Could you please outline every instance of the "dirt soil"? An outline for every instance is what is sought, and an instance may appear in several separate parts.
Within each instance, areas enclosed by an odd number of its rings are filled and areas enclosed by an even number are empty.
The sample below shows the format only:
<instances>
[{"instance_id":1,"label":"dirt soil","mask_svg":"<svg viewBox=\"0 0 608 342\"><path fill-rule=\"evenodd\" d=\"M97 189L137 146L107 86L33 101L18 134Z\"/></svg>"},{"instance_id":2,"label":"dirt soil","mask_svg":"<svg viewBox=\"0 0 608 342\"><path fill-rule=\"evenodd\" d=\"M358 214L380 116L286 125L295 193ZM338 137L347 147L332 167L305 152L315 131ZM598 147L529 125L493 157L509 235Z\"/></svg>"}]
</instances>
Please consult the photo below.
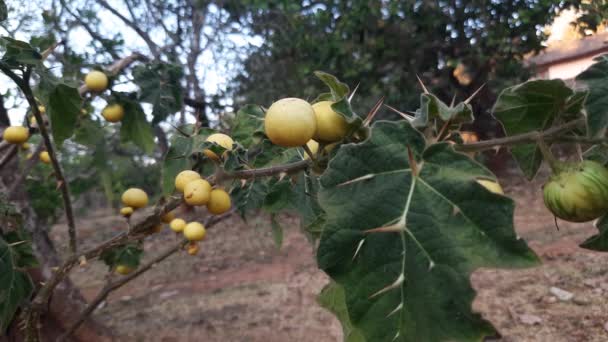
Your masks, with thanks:
<instances>
[{"instance_id":1,"label":"dirt soil","mask_svg":"<svg viewBox=\"0 0 608 342\"><path fill-rule=\"evenodd\" d=\"M94 313L95 317L113 329L119 341L261 341L265 342L306 341L322 342L341 341L341 329L334 317L316 304L315 296L329 280L316 266L310 244L298 230L298 220L288 217L281 218L286 229L284 246L279 250L274 246L267 217L262 215L246 223L236 216L211 229L199 255L192 257L183 252L176 254L116 292ZM479 270L471 277L478 292L474 307L496 326L504 337L498 341L585 342L608 341L608 256L580 249L576 246L595 231L591 224L570 224L559 222L560 231L556 230L553 218L543 205L540 196L540 180L530 184L517 177L502 180L506 192L515 198L517 205L515 221L517 231L543 259L543 266L524 270ZM88 214L80 223L82 245L92 245L109 237L124 228L124 222L109 210L100 210ZM91 262L88 266L74 271L72 278L90 300L103 284L106 268L100 262ZM176 239L174 234L166 229L145 244L148 259ZM54 228L54 240L60 246L65 245L65 226ZM564 300L551 293L553 287L572 293L574 298Z\"/></svg>"}]
</instances>

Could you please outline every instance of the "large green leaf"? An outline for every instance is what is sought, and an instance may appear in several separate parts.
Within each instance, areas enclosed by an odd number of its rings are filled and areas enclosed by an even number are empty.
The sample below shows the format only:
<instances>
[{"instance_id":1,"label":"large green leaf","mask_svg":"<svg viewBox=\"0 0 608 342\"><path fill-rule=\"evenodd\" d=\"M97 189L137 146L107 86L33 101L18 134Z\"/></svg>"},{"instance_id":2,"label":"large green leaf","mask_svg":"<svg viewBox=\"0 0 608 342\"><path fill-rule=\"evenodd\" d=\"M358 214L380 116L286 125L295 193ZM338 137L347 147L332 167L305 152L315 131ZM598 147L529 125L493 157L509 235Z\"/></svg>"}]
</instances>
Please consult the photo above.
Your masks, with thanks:
<instances>
[{"instance_id":1,"label":"large green leaf","mask_svg":"<svg viewBox=\"0 0 608 342\"><path fill-rule=\"evenodd\" d=\"M62 142L71 137L75 129L82 102L82 100L76 88L59 82L50 92L48 96L48 111L52 128L52 132L55 143L61 146Z\"/></svg>"},{"instance_id":2,"label":"large green leaf","mask_svg":"<svg viewBox=\"0 0 608 342\"><path fill-rule=\"evenodd\" d=\"M146 153L151 153L155 147L154 140L154 135L151 127L147 120L144 112L139 104L133 101L128 101L121 103L126 111L123 119L120 134L122 142L130 141L142 149Z\"/></svg>"},{"instance_id":3,"label":"large green leaf","mask_svg":"<svg viewBox=\"0 0 608 342\"><path fill-rule=\"evenodd\" d=\"M183 71L181 67L177 65L160 62L156 62L136 66L133 71L134 82L140 87L139 96L140 101L149 103L153 105L152 115L154 116L152 123L154 125L162 121L168 116L180 110L182 106L183 97L182 93L181 80L183 76Z\"/></svg>"},{"instance_id":4,"label":"large green leaf","mask_svg":"<svg viewBox=\"0 0 608 342\"><path fill-rule=\"evenodd\" d=\"M0 51L3 52L1 62L6 63L9 67L14 68L18 67L20 65L37 65L41 64L42 58L41 54L34 48L26 42L7 37L0 37Z\"/></svg>"},{"instance_id":5,"label":"large green leaf","mask_svg":"<svg viewBox=\"0 0 608 342\"><path fill-rule=\"evenodd\" d=\"M608 55L604 55L595 59L596 63L577 76L575 80L584 82L589 87L589 95L585 104L587 115L588 136L592 137L598 137L603 135L608 127Z\"/></svg>"},{"instance_id":6,"label":"large green leaf","mask_svg":"<svg viewBox=\"0 0 608 342\"><path fill-rule=\"evenodd\" d=\"M477 178L495 179L491 172L465 155L455 152L447 143L436 144L426 148L423 136L406 122L380 122L374 125L369 139L362 143L342 146L321 178L320 204L327 216L317 255L319 266L343 288L351 326L360 331L367 341L477 341L496 332L491 324L472 311L471 306L475 293L469 282L470 273L481 267L525 267L537 264L537 257L516 234L513 228L513 200L490 192L476 182ZM408 147L420 168L418 177L413 176L409 166ZM380 227L390 227L389 232L369 231Z\"/></svg>"},{"instance_id":7,"label":"large green leaf","mask_svg":"<svg viewBox=\"0 0 608 342\"><path fill-rule=\"evenodd\" d=\"M608 252L608 214L599 220L596 224L599 233L589 238L580 245L580 247L591 250L603 252Z\"/></svg>"},{"instance_id":8,"label":"large green leaf","mask_svg":"<svg viewBox=\"0 0 608 342\"><path fill-rule=\"evenodd\" d=\"M540 131L549 128L559 116L569 111L569 97L573 95L573 91L560 80L534 80L505 89L499 96L493 108L493 114L503 125L505 132L508 136L534 131ZM532 179L536 174L542 162L542 156L536 144L518 145L512 148L512 153L522 171L528 179Z\"/></svg>"}]
</instances>

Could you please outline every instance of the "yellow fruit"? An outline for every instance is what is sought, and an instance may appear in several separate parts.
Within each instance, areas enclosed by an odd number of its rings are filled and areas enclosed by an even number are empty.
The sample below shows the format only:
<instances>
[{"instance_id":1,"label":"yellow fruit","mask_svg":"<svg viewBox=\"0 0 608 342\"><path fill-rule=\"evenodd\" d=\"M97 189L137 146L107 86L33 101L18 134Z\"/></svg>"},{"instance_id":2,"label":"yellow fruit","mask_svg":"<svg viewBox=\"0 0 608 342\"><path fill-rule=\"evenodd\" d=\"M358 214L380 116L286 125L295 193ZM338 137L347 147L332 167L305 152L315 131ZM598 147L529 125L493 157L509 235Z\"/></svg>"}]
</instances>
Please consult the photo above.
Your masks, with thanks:
<instances>
[{"instance_id":1,"label":"yellow fruit","mask_svg":"<svg viewBox=\"0 0 608 342\"><path fill-rule=\"evenodd\" d=\"M130 267L126 265L117 265L115 270L116 272L117 273L121 275L127 275L133 271L133 268Z\"/></svg>"},{"instance_id":2,"label":"yellow fruit","mask_svg":"<svg viewBox=\"0 0 608 342\"><path fill-rule=\"evenodd\" d=\"M466 144L471 143L475 143L479 141L478 135L474 132L470 131L462 131L461 133L460 131L460 136L464 143Z\"/></svg>"},{"instance_id":3,"label":"yellow fruit","mask_svg":"<svg viewBox=\"0 0 608 342\"><path fill-rule=\"evenodd\" d=\"M211 191L209 201L207 204L207 208L210 213L217 215L222 214L228 211L231 207L231 199L229 195L225 190L221 189L215 189Z\"/></svg>"},{"instance_id":4,"label":"yellow fruit","mask_svg":"<svg viewBox=\"0 0 608 342\"><path fill-rule=\"evenodd\" d=\"M28 155L27 153L26 159L31 159L33 157L33 153L29 153Z\"/></svg>"},{"instance_id":5,"label":"yellow fruit","mask_svg":"<svg viewBox=\"0 0 608 342\"><path fill-rule=\"evenodd\" d=\"M108 121L113 123L121 121L125 114L123 106L119 104L111 104L107 106L102 110L102 116Z\"/></svg>"},{"instance_id":6,"label":"yellow fruit","mask_svg":"<svg viewBox=\"0 0 608 342\"><path fill-rule=\"evenodd\" d=\"M216 133L206 137L208 138L204 141L216 143L228 150L224 153L224 157L227 152L232 150L232 146L234 142L232 138L225 134L220 133ZM212 150L206 149L202 152L209 158L215 160L219 160L219 157Z\"/></svg>"},{"instance_id":7,"label":"yellow fruit","mask_svg":"<svg viewBox=\"0 0 608 342\"><path fill-rule=\"evenodd\" d=\"M317 153L319 148L319 144L317 141L310 139L306 144L306 145L312 153L314 157ZM308 153L304 152L304 159L310 159L310 157Z\"/></svg>"},{"instance_id":8,"label":"yellow fruit","mask_svg":"<svg viewBox=\"0 0 608 342\"><path fill-rule=\"evenodd\" d=\"M38 108L39 113L43 114L46 113L46 109L45 106L41 105L39 105Z\"/></svg>"},{"instance_id":9,"label":"yellow fruit","mask_svg":"<svg viewBox=\"0 0 608 342\"><path fill-rule=\"evenodd\" d=\"M134 211L132 207L127 206L120 209L120 214L126 217L129 217L133 212Z\"/></svg>"},{"instance_id":10,"label":"yellow fruit","mask_svg":"<svg viewBox=\"0 0 608 342\"><path fill-rule=\"evenodd\" d=\"M161 232L163 227L162 224L159 224L157 225L152 228L152 232L154 233L158 233Z\"/></svg>"},{"instance_id":11,"label":"yellow fruit","mask_svg":"<svg viewBox=\"0 0 608 342\"><path fill-rule=\"evenodd\" d=\"M186 225L186 223L183 219L177 218L175 219L173 219L170 223L170 227L174 232L178 233L183 231Z\"/></svg>"},{"instance_id":12,"label":"yellow fruit","mask_svg":"<svg viewBox=\"0 0 608 342\"><path fill-rule=\"evenodd\" d=\"M330 106L334 103L330 101L321 101L312 105L316 119L317 126L314 139L318 141L329 142L333 142L341 140L347 134L348 126L344 117L340 114L334 111Z\"/></svg>"},{"instance_id":13,"label":"yellow fruit","mask_svg":"<svg viewBox=\"0 0 608 342\"><path fill-rule=\"evenodd\" d=\"M201 179L201 178L200 174L194 171L190 170L186 170L181 172L176 176L175 181L175 187L178 191L183 192L186 185L187 184L192 181L197 179Z\"/></svg>"},{"instance_id":14,"label":"yellow fruit","mask_svg":"<svg viewBox=\"0 0 608 342\"><path fill-rule=\"evenodd\" d=\"M105 73L100 71L94 70L90 72L85 76L85 83L87 88L92 91L97 92L102 92L107 88L108 84L108 78Z\"/></svg>"},{"instance_id":15,"label":"yellow fruit","mask_svg":"<svg viewBox=\"0 0 608 342\"><path fill-rule=\"evenodd\" d=\"M201 223L197 222L189 222L185 227L183 231L184 237L190 241L199 241L203 240L206 234L206 231L204 227Z\"/></svg>"},{"instance_id":16,"label":"yellow fruit","mask_svg":"<svg viewBox=\"0 0 608 342\"><path fill-rule=\"evenodd\" d=\"M481 179L477 179L477 182L488 190L494 193L503 195L504 193L502 188L499 183L489 180Z\"/></svg>"},{"instance_id":17,"label":"yellow fruit","mask_svg":"<svg viewBox=\"0 0 608 342\"><path fill-rule=\"evenodd\" d=\"M193 242L189 244L187 249L187 253L192 256L196 255L199 251L199 247L197 243Z\"/></svg>"},{"instance_id":18,"label":"yellow fruit","mask_svg":"<svg viewBox=\"0 0 608 342\"><path fill-rule=\"evenodd\" d=\"M50 164L51 163L51 159L49 153L46 151L44 151L39 154L39 160L44 163L46 164Z\"/></svg>"},{"instance_id":19,"label":"yellow fruit","mask_svg":"<svg viewBox=\"0 0 608 342\"><path fill-rule=\"evenodd\" d=\"M21 149L27 150L31 147L29 143L25 142L26 143L22 143L20 147L21 147Z\"/></svg>"},{"instance_id":20,"label":"yellow fruit","mask_svg":"<svg viewBox=\"0 0 608 342\"><path fill-rule=\"evenodd\" d=\"M30 126L35 127L37 127L37 121L35 116L31 116L29 120L30 124Z\"/></svg>"},{"instance_id":21,"label":"yellow fruit","mask_svg":"<svg viewBox=\"0 0 608 342\"><path fill-rule=\"evenodd\" d=\"M210 196L211 190L211 186L209 182L203 179L198 179L190 182L185 186L184 191L184 199L187 204L192 205L204 205L208 203Z\"/></svg>"},{"instance_id":22,"label":"yellow fruit","mask_svg":"<svg viewBox=\"0 0 608 342\"><path fill-rule=\"evenodd\" d=\"M8 126L4 131L3 135L3 139L9 143L18 144L23 143L28 140L29 136L29 131L27 127L19 126Z\"/></svg>"},{"instance_id":23,"label":"yellow fruit","mask_svg":"<svg viewBox=\"0 0 608 342\"><path fill-rule=\"evenodd\" d=\"M121 198L122 202L125 206L129 206L135 209L141 208L145 207L148 203L148 197L145 191L138 188L130 188L123 193Z\"/></svg>"},{"instance_id":24,"label":"yellow fruit","mask_svg":"<svg viewBox=\"0 0 608 342\"><path fill-rule=\"evenodd\" d=\"M312 138L316 130L316 121L314 111L311 105L307 102L301 99L295 98L284 98L273 103L267 111L265 117L265 133L272 142L277 145L287 147L292 147L304 145Z\"/></svg>"},{"instance_id":25,"label":"yellow fruit","mask_svg":"<svg viewBox=\"0 0 608 342\"><path fill-rule=\"evenodd\" d=\"M172 212L168 212L161 216L161 221L164 223L170 223L175 217L174 213Z\"/></svg>"}]
</instances>

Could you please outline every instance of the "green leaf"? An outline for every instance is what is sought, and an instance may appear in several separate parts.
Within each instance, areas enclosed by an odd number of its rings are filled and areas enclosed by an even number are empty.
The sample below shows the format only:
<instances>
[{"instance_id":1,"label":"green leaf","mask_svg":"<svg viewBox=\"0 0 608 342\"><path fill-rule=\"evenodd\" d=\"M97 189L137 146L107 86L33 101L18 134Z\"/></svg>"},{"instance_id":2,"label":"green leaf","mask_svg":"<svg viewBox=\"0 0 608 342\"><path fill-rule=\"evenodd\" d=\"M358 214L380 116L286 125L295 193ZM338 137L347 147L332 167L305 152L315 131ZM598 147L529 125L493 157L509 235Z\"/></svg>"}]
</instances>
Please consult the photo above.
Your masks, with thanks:
<instances>
[{"instance_id":1,"label":"green leaf","mask_svg":"<svg viewBox=\"0 0 608 342\"><path fill-rule=\"evenodd\" d=\"M471 123L474 119L472 107L466 103L460 103L454 107L449 106L443 102L433 94L422 94L420 99L421 105L420 109L416 113L416 117L412 124L416 127L427 127L429 120L440 119L444 122L449 121L454 124L467 123Z\"/></svg>"},{"instance_id":2,"label":"green leaf","mask_svg":"<svg viewBox=\"0 0 608 342\"><path fill-rule=\"evenodd\" d=\"M596 224L596 228L598 229L599 233L589 238L580 245L581 248L602 252L608 252L608 215L604 215Z\"/></svg>"},{"instance_id":3,"label":"green leaf","mask_svg":"<svg viewBox=\"0 0 608 342\"><path fill-rule=\"evenodd\" d=\"M260 142L264 135L264 113L261 107L257 105L245 105L239 109L234 120L231 131L231 135L234 140L238 142L244 147L248 149L251 146Z\"/></svg>"},{"instance_id":4,"label":"green leaf","mask_svg":"<svg viewBox=\"0 0 608 342\"><path fill-rule=\"evenodd\" d=\"M316 77L317 77L328 86L331 92L334 101L339 101L348 95L349 91L349 87L344 83L340 82L336 77L332 75L322 71L315 71L314 73Z\"/></svg>"},{"instance_id":5,"label":"green leaf","mask_svg":"<svg viewBox=\"0 0 608 342\"><path fill-rule=\"evenodd\" d=\"M140 87L139 96L140 101L149 103L153 105L152 115L153 115L152 125L155 125L181 109L183 99L181 81L183 74L182 68L178 65L161 62L155 62L136 66L133 70L133 74L134 82Z\"/></svg>"},{"instance_id":6,"label":"green leaf","mask_svg":"<svg viewBox=\"0 0 608 342\"><path fill-rule=\"evenodd\" d=\"M153 130L148 122L147 122L145 114L139 104L133 101L130 101L121 103L126 111L122 122L120 133L122 143L123 142L131 141L132 142L139 147L146 153L151 153L155 147Z\"/></svg>"},{"instance_id":7,"label":"green leaf","mask_svg":"<svg viewBox=\"0 0 608 342\"><path fill-rule=\"evenodd\" d=\"M271 224L273 240L277 249L279 249L282 247L283 239L283 229L276 217L276 214L272 214L271 217Z\"/></svg>"},{"instance_id":8,"label":"green leaf","mask_svg":"<svg viewBox=\"0 0 608 342\"><path fill-rule=\"evenodd\" d=\"M100 257L109 268L115 267L119 265L123 265L127 266L131 268L136 268L139 266L143 253L143 249L139 246L135 244L127 244L110 249L104 252Z\"/></svg>"},{"instance_id":9,"label":"green leaf","mask_svg":"<svg viewBox=\"0 0 608 342\"><path fill-rule=\"evenodd\" d=\"M447 143L435 144L426 149L424 136L406 122L379 122L374 124L369 139L362 143L342 146L321 178L320 204L327 216L317 254L318 265L337 283L343 287L350 323L370 341L476 341L495 333L494 328L470 307L476 294L469 282L471 273L481 267L497 268L526 267L537 264L537 257L516 234L513 227L514 203L510 198L492 193L476 182L477 178L494 178L490 171L465 155L458 153ZM408 148L420 169L417 177L412 176L408 155ZM369 231L381 227L391 227L391 232Z\"/></svg>"},{"instance_id":10,"label":"green leaf","mask_svg":"<svg viewBox=\"0 0 608 342\"><path fill-rule=\"evenodd\" d=\"M162 166L161 176L163 193L165 195L169 195L174 191L175 185L175 177L182 171L191 169L191 165L189 157L192 152L193 139L177 133L171 138L170 146L167 153L164 158Z\"/></svg>"},{"instance_id":11,"label":"green leaf","mask_svg":"<svg viewBox=\"0 0 608 342\"><path fill-rule=\"evenodd\" d=\"M6 209L2 199L0 203L2 207L0 214L0 334L4 333L11 322L18 308L25 303L33 291L33 284L29 276L26 271L27 268L34 267L38 265L36 258L34 256L30 237L23 229L21 216L9 205Z\"/></svg>"},{"instance_id":12,"label":"green leaf","mask_svg":"<svg viewBox=\"0 0 608 342\"><path fill-rule=\"evenodd\" d=\"M41 54L34 48L26 42L7 37L0 37L0 43L1 51L4 52L1 61L9 65L11 68L15 68L20 65L39 65L42 60Z\"/></svg>"},{"instance_id":13,"label":"green leaf","mask_svg":"<svg viewBox=\"0 0 608 342\"><path fill-rule=\"evenodd\" d=\"M583 156L585 160L591 160L595 161L604 165L608 165L608 146L602 145L594 145L586 151L584 152Z\"/></svg>"},{"instance_id":14,"label":"green leaf","mask_svg":"<svg viewBox=\"0 0 608 342\"><path fill-rule=\"evenodd\" d=\"M316 299L319 305L333 313L339 320L342 324L344 341L349 342L364 342L366 341L362 333L352 326L348 315L348 311L346 307L344 289L344 288L333 281L326 285Z\"/></svg>"},{"instance_id":15,"label":"green leaf","mask_svg":"<svg viewBox=\"0 0 608 342\"><path fill-rule=\"evenodd\" d=\"M76 88L59 82L48 95L48 105L47 109L49 114L52 130L53 137L57 145L61 146L64 140L68 139L73 135L82 103L82 100Z\"/></svg>"},{"instance_id":16,"label":"green leaf","mask_svg":"<svg viewBox=\"0 0 608 342\"><path fill-rule=\"evenodd\" d=\"M604 135L608 124L608 55L604 55L593 59L597 62L592 65L586 70L577 76L576 80L585 83L589 89L589 94L585 106L587 117L588 135L591 137L599 137Z\"/></svg>"},{"instance_id":17,"label":"green leaf","mask_svg":"<svg viewBox=\"0 0 608 342\"><path fill-rule=\"evenodd\" d=\"M493 108L493 114L503 125L505 132L508 136L534 131L541 131L550 127L556 119L566 112L568 101L573 92L562 80L533 80L505 89L499 96ZM542 162L542 156L536 144L518 145L512 148L512 153L520 168L528 179L532 179L536 174Z\"/></svg>"},{"instance_id":18,"label":"green leaf","mask_svg":"<svg viewBox=\"0 0 608 342\"><path fill-rule=\"evenodd\" d=\"M268 187L267 180L261 180L255 179L240 187L235 187L231 192L231 198L233 202L233 205L244 219L248 213L261 208L268 193Z\"/></svg>"}]
</instances>

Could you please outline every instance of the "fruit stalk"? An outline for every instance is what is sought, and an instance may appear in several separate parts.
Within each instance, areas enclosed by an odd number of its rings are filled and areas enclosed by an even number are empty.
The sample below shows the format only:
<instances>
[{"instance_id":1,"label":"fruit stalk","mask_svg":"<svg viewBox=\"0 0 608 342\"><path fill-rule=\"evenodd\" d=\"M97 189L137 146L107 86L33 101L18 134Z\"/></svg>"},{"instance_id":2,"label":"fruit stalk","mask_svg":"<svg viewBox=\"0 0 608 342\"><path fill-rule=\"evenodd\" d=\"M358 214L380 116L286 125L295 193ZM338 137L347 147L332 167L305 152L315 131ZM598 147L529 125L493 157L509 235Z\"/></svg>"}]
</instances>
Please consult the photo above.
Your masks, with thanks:
<instances>
[{"instance_id":1,"label":"fruit stalk","mask_svg":"<svg viewBox=\"0 0 608 342\"><path fill-rule=\"evenodd\" d=\"M549 146L545 142L541 134L539 134L537 138L537 143L540 150L545 160L549 165L552 171L556 174L562 171L564 167L564 164L556 158L551 151Z\"/></svg>"}]
</instances>

